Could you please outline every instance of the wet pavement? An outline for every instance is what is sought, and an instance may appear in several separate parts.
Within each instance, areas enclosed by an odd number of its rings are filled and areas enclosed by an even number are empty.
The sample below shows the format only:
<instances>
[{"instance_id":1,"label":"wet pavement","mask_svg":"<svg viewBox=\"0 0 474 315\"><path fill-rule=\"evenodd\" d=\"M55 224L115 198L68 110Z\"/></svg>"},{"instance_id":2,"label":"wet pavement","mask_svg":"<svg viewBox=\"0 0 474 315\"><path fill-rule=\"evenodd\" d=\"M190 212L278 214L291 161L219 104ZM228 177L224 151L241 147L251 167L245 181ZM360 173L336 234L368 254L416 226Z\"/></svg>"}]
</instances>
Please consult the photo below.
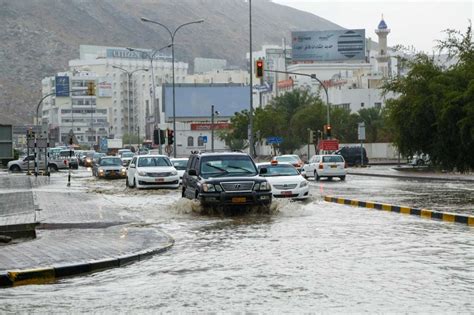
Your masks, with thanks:
<instances>
[{"instance_id":1,"label":"wet pavement","mask_svg":"<svg viewBox=\"0 0 474 315\"><path fill-rule=\"evenodd\" d=\"M472 208L472 199L462 199L472 193L472 184L454 181L416 181L404 179L348 175L346 181L310 181L311 198L305 202L275 201L271 215L250 214L246 216L226 217L200 215L200 207L193 202L180 198L180 190L136 190L126 188L122 181L97 181L84 172L76 172L70 195L83 196L70 203L79 208L81 198L85 204L95 205L96 211L76 217L58 201L59 213L40 213L40 218L59 225L71 221L77 225L83 220L91 224L103 217L112 223L118 220L142 222L145 227L163 231L175 239L175 246L168 252L125 267L78 277L66 278L49 285L20 287L4 289L0 298L0 312L91 312L108 313L141 312L152 313L213 312L300 313L304 312L357 313L366 312L409 313L474 313L474 305L471 297L474 289L474 230L468 226L367 209L323 202L322 196L327 194L409 205L422 204L429 208L455 207L462 212ZM45 230L52 237L55 232L66 233L67 229ZM43 190L65 190L60 184Z\"/></svg>"}]
</instances>

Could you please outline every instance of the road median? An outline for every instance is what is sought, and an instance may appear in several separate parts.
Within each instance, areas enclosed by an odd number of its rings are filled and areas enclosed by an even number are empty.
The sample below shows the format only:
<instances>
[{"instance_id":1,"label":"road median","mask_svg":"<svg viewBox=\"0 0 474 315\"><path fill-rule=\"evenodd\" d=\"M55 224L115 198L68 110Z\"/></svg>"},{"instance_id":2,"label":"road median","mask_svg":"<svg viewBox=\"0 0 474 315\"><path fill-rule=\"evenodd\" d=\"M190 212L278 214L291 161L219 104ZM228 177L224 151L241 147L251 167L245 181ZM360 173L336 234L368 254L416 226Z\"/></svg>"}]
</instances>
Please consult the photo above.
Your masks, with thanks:
<instances>
[{"instance_id":1,"label":"road median","mask_svg":"<svg viewBox=\"0 0 474 315\"><path fill-rule=\"evenodd\" d=\"M419 216L423 218L440 220L448 222L458 223L463 224L470 226L474 226L474 216L454 213L434 211L433 210L416 208L388 204L369 201L362 201L354 199L348 199L339 197L329 196L324 196L324 201L330 202L357 207L362 207L366 208L399 213Z\"/></svg>"}]
</instances>

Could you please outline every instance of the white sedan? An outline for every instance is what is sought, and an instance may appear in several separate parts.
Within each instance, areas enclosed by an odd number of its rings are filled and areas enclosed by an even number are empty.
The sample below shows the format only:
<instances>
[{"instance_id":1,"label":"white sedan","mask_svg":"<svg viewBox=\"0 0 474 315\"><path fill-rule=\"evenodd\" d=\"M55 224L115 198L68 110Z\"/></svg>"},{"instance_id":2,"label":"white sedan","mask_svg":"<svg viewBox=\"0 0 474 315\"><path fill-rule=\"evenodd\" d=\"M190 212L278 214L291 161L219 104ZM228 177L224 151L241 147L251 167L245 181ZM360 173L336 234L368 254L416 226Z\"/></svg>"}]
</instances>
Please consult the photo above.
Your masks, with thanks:
<instances>
[{"instance_id":1,"label":"white sedan","mask_svg":"<svg viewBox=\"0 0 474 315\"><path fill-rule=\"evenodd\" d=\"M168 157L164 155L142 155L140 156L135 156L130 163L127 172L126 185L127 187L146 188L173 188L175 189L179 187L179 176L177 170L172 165Z\"/></svg>"},{"instance_id":2,"label":"white sedan","mask_svg":"<svg viewBox=\"0 0 474 315\"><path fill-rule=\"evenodd\" d=\"M259 169L266 168L267 172L259 176L264 176L271 185L272 193L275 198L305 199L309 197L309 187L308 182L298 171L294 166L288 163L279 163L275 161L267 163L258 163L257 165Z\"/></svg>"},{"instance_id":3,"label":"white sedan","mask_svg":"<svg viewBox=\"0 0 474 315\"><path fill-rule=\"evenodd\" d=\"M173 158L171 159L170 159L173 165L176 169L178 172L180 180L180 184L182 180L182 178L187 167L188 162L189 158Z\"/></svg>"}]
</instances>

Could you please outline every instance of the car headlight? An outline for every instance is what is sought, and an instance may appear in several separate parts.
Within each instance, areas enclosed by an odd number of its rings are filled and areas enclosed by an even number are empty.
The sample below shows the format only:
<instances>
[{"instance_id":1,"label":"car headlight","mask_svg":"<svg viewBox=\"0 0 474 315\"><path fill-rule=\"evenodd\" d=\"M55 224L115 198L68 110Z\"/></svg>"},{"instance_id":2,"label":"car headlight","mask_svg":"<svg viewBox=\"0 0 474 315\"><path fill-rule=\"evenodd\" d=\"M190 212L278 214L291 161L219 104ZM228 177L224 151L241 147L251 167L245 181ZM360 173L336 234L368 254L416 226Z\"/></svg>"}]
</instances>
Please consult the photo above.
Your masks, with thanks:
<instances>
[{"instance_id":1,"label":"car headlight","mask_svg":"<svg viewBox=\"0 0 474 315\"><path fill-rule=\"evenodd\" d=\"M271 186L269 182L265 181L266 182L263 182L255 184L254 189L256 191L267 191L271 190Z\"/></svg>"},{"instance_id":2,"label":"car headlight","mask_svg":"<svg viewBox=\"0 0 474 315\"><path fill-rule=\"evenodd\" d=\"M216 190L214 185L212 184L208 184L204 183L202 186L202 190L205 192L215 192Z\"/></svg>"},{"instance_id":3,"label":"car headlight","mask_svg":"<svg viewBox=\"0 0 474 315\"><path fill-rule=\"evenodd\" d=\"M146 176L146 172L140 171L139 170L138 175L142 176Z\"/></svg>"},{"instance_id":4,"label":"car headlight","mask_svg":"<svg viewBox=\"0 0 474 315\"><path fill-rule=\"evenodd\" d=\"M171 176L174 176L178 174L178 172L176 171L172 171L171 174Z\"/></svg>"},{"instance_id":5,"label":"car headlight","mask_svg":"<svg viewBox=\"0 0 474 315\"><path fill-rule=\"evenodd\" d=\"M308 186L308 181L304 180L306 181L301 182L299 186L301 188Z\"/></svg>"},{"instance_id":6,"label":"car headlight","mask_svg":"<svg viewBox=\"0 0 474 315\"><path fill-rule=\"evenodd\" d=\"M126 171L126 168L122 168L121 171L123 173L127 172Z\"/></svg>"},{"instance_id":7,"label":"car headlight","mask_svg":"<svg viewBox=\"0 0 474 315\"><path fill-rule=\"evenodd\" d=\"M101 168L99 168L98 172L99 170L99 173L104 173L104 170Z\"/></svg>"}]
</instances>

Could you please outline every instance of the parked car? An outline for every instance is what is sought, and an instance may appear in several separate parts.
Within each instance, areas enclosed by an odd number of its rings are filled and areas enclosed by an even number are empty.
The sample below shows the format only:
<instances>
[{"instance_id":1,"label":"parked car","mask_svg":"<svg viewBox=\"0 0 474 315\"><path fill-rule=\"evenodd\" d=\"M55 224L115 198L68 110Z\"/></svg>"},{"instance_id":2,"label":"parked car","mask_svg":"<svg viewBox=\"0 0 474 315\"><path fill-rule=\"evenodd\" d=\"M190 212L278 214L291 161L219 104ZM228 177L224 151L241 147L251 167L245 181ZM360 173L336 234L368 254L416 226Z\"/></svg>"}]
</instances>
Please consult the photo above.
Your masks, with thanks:
<instances>
[{"instance_id":1,"label":"parked car","mask_svg":"<svg viewBox=\"0 0 474 315\"><path fill-rule=\"evenodd\" d=\"M314 155L310 160L304 167L306 177L314 177L318 181L321 177L325 177L329 180L332 180L333 177L338 177L342 180L345 180L347 171L346 170L346 163L343 157L340 155L333 154L335 155Z\"/></svg>"},{"instance_id":2,"label":"parked car","mask_svg":"<svg viewBox=\"0 0 474 315\"><path fill-rule=\"evenodd\" d=\"M267 172L261 175L267 179L271 185L273 197L280 198L305 199L309 197L309 188L308 181L298 172L294 166L288 163L272 162L268 163L258 163L257 165L259 169L266 168Z\"/></svg>"},{"instance_id":3,"label":"parked car","mask_svg":"<svg viewBox=\"0 0 474 315\"><path fill-rule=\"evenodd\" d=\"M93 165L92 172L94 176L101 178L124 178L126 175L126 169L122 166L122 162L119 157L111 156L105 156L99 158L97 162Z\"/></svg>"},{"instance_id":4,"label":"parked car","mask_svg":"<svg viewBox=\"0 0 474 315\"><path fill-rule=\"evenodd\" d=\"M120 157L122 161L122 165L126 167L128 167L128 166L135 155L133 152L129 151L125 151L120 154Z\"/></svg>"},{"instance_id":5,"label":"parked car","mask_svg":"<svg viewBox=\"0 0 474 315\"><path fill-rule=\"evenodd\" d=\"M187 169L183 176L182 187L182 196L186 198L199 200L202 206L239 206L246 205L251 206L266 205L270 204L272 200L271 185L265 178L259 175L267 172L266 167L258 170L252 158L247 153L233 152L205 153L197 152L190 156Z\"/></svg>"},{"instance_id":6,"label":"parked car","mask_svg":"<svg viewBox=\"0 0 474 315\"><path fill-rule=\"evenodd\" d=\"M185 172L189 159L190 158L173 158L172 157L171 162L177 171L180 179L180 183L182 182L182 178Z\"/></svg>"},{"instance_id":7,"label":"parked car","mask_svg":"<svg viewBox=\"0 0 474 315\"><path fill-rule=\"evenodd\" d=\"M173 167L171 162L167 156L163 155L142 155L140 156L135 156L130 163L127 171L126 184L127 187L145 188L179 188L179 176L177 170Z\"/></svg>"},{"instance_id":8,"label":"parked car","mask_svg":"<svg viewBox=\"0 0 474 315\"><path fill-rule=\"evenodd\" d=\"M362 159L361 158L361 148L359 145L358 147L354 146L352 147L344 147L333 153L336 154L343 156L344 159L348 166L361 165L361 160L364 160L363 161L363 165L368 165L369 161L365 148L362 147Z\"/></svg>"},{"instance_id":9,"label":"parked car","mask_svg":"<svg viewBox=\"0 0 474 315\"><path fill-rule=\"evenodd\" d=\"M302 172L304 164L300 157L297 155L280 155L278 156L274 156L272 159L272 161L276 161L280 163L284 162L292 164L299 172Z\"/></svg>"},{"instance_id":10,"label":"parked car","mask_svg":"<svg viewBox=\"0 0 474 315\"><path fill-rule=\"evenodd\" d=\"M430 158L428 154L420 153L416 153L416 154L412 156L410 163L411 165L416 166L423 166L427 165L431 163Z\"/></svg>"}]
</instances>

